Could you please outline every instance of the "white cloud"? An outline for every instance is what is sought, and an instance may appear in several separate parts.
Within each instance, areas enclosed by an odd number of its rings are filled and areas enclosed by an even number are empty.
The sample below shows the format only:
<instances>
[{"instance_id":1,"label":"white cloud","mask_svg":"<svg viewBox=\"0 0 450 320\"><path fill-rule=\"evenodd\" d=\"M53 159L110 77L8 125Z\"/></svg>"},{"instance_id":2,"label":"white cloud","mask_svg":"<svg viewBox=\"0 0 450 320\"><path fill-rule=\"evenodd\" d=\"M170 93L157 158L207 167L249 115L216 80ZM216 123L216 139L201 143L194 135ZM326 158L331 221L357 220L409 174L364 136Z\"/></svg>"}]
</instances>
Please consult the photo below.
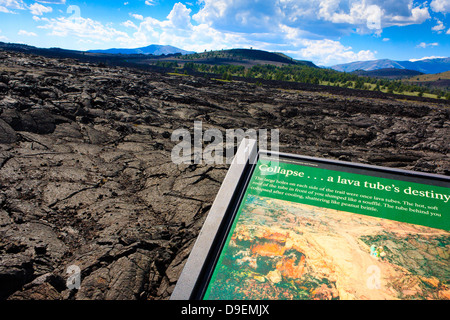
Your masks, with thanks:
<instances>
[{"instance_id":1,"label":"white cloud","mask_svg":"<svg viewBox=\"0 0 450 320\"><path fill-rule=\"evenodd\" d=\"M138 14L134 14L130 13L129 15L134 18L138 20L143 20L144 18L142 15Z\"/></svg>"},{"instance_id":2,"label":"white cloud","mask_svg":"<svg viewBox=\"0 0 450 320\"><path fill-rule=\"evenodd\" d=\"M101 40L105 42L116 41L125 41L130 38L127 33L117 30L110 26L106 26L99 22L88 18L79 17L75 18L58 17L60 18L45 19L46 23L45 25L38 26L38 28L51 30L50 31L49 35L62 37L73 36L84 39Z\"/></svg>"},{"instance_id":3,"label":"white cloud","mask_svg":"<svg viewBox=\"0 0 450 320\"><path fill-rule=\"evenodd\" d=\"M383 28L391 26L401 26L413 24L419 24L430 18L427 4L415 5L412 0L367 0L363 1L345 0L281 0L277 1L261 0L238 1L234 0L201 0L203 6L192 18L199 23L204 23L218 30L236 32L244 28L250 32L270 32L274 26L283 25L299 29L315 38L320 37L339 37L353 32L381 34Z\"/></svg>"},{"instance_id":4,"label":"white cloud","mask_svg":"<svg viewBox=\"0 0 450 320\"><path fill-rule=\"evenodd\" d=\"M445 27L442 21L438 20L437 19L437 24L433 27L432 28L433 31L438 31L436 32L441 33L445 28Z\"/></svg>"},{"instance_id":5,"label":"white cloud","mask_svg":"<svg viewBox=\"0 0 450 320\"><path fill-rule=\"evenodd\" d=\"M13 10L22 10L26 8L26 7L25 3L21 0L0 0L0 12L7 13L17 13L14 11L10 11Z\"/></svg>"},{"instance_id":6,"label":"white cloud","mask_svg":"<svg viewBox=\"0 0 450 320\"><path fill-rule=\"evenodd\" d=\"M176 3L171 11L167 17L168 19L174 27L181 29L191 28L192 27L190 14L192 9L188 9L184 4L180 3Z\"/></svg>"},{"instance_id":7,"label":"white cloud","mask_svg":"<svg viewBox=\"0 0 450 320\"><path fill-rule=\"evenodd\" d=\"M42 3L55 4L65 4L66 2L66 0L38 0L36 1Z\"/></svg>"},{"instance_id":8,"label":"white cloud","mask_svg":"<svg viewBox=\"0 0 450 320\"><path fill-rule=\"evenodd\" d=\"M434 47L440 45L436 42L432 43L428 43L423 42L419 43L416 47L417 48L421 48Z\"/></svg>"},{"instance_id":9,"label":"white cloud","mask_svg":"<svg viewBox=\"0 0 450 320\"><path fill-rule=\"evenodd\" d=\"M427 7L415 7L413 8L411 3L411 9L410 13L411 13L409 16L395 15L392 16L386 21L385 26L403 26L415 24L420 24L430 18L430 15Z\"/></svg>"},{"instance_id":10,"label":"white cloud","mask_svg":"<svg viewBox=\"0 0 450 320\"><path fill-rule=\"evenodd\" d=\"M290 5L285 2L291 3L291 0L285 1L252 0L248 1L220 0L203 0L203 6L197 14L193 15L194 20L201 24L206 24L218 30L223 31L239 32L244 29L248 32L269 32L275 26L280 24L289 25L288 21L282 21L290 18L282 18L292 11L287 8L283 14L281 6Z\"/></svg>"},{"instance_id":11,"label":"white cloud","mask_svg":"<svg viewBox=\"0 0 450 320\"><path fill-rule=\"evenodd\" d=\"M373 29L377 30L381 29L381 23L383 12L381 8L377 5L367 5L366 1L352 3L348 12L343 11L338 9L339 2L334 1L328 2L324 1L320 3L320 7L319 14L322 19L336 23L342 23L360 26L360 30L367 28L368 29Z\"/></svg>"},{"instance_id":12,"label":"white cloud","mask_svg":"<svg viewBox=\"0 0 450 320\"><path fill-rule=\"evenodd\" d=\"M280 24L278 27L279 31L280 32L276 32L277 35L279 35L283 36L285 40L294 45L300 44L302 40L309 37L310 33L304 31L298 28L288 27L290 26Z\"/></svg>"},{"instance_id":13,"label":"white cloud","mask_svg":"<svg viewBox=\"0 0 450 320\"><path fill-rule=\"evenodd\" d=\"M343 45L338 41L326 39L324 40L309 40L305 41L306 47L300 50L300 55L306 59L317 61L318 64L323 65L330 65L350 62L354 61L375 60L375 52L368 50L362 50L358 52L352 51L352 47L347 47Z\"/></svg>"},{"instance_id":14,"label":"white cloud","mask_svg":"<svg viewBox=\"0 0 450 320\"><path fill-rule=\"evenodd\" d=\"M138 28L132 21L128 20L120 24L126 27L131 28L138 29Z\"/></svg>"},{"instance_id":15,"label":"white cloud","mask_svg":"<svg viewBox=\"0 0 450 320\"><path fill-rule=\"evenodd\" d=\"M37 36L37 34L33 32L29 32L25 30L19 30L18 35L31 36Z\"/></svg>"},{"instance_id":16,"label":"white cloud","mask_svg":"<svg viewBox=\"0 0 450 320\"><path fill-rule=\"evenodd\" d=\"M411 62L415 62L418 61L432 59L445 58L447 57L441 56L426 56L428 57L424 57L419 59L412 59L408 60Z\"/></svg>"},{"instance_id":17,"label":"white cloud","mask_svg":"<svg viewBox=\"0 0 450 320\"><path fill-rule=\"evenodd\" d=\"M390 38L384 38L381 40L385 42L390 41Z\"/></svg>"},{"instance_id":18,"label":"white cloud","mask_svg":"<svg viewBox=\"0 0 450 320\"><path fill-rule=\"evenodd\" d=\"M156 4L156 1L154 0L146 0L145 3L147 5L152 6Z\"/></svg>"},{"instance_id":19,"label":"white cloud","mask_svg":"<svg viewBox=\"0 0 450 320\"><path fill-rule=\"evenodd\" d=\"M11 9L25 9L25 5L23 1L21 0L0 0L0 6L2 6Z\"/></svg>"},{"instance_id":20,"label":"white cloud","mask_svg":"<svg viewBox=\"0 0 450 320\"><path fill-rule=\"evenodd\" d=\"M38 3L34 3L28 7L32 15L39 16L44 14L45 13L53 12L52 11L52 7L47 7L42 5Z\"/></svg>"},{"instance_id":21,"label":"white cloud","mask_svg":"<svg viewBox=\"0 0 450 320\"><path fill-rule=\"evenodd\" d=\"M449 13L450 13L450 0L434 0L430 2L430 7L434 12Z\"/></svg>"}]
</instances>

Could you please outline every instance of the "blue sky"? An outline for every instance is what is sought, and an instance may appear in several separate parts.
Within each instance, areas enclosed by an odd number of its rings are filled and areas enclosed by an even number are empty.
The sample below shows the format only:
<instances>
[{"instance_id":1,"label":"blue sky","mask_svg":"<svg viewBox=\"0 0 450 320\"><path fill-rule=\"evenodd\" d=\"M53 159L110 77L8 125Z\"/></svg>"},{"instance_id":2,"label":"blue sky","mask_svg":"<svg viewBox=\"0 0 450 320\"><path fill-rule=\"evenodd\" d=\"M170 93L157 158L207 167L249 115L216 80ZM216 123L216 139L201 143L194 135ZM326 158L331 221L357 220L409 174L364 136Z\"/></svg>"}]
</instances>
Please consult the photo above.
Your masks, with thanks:
<instances>
[{"instance_id":1,"label":"blue sky","mask_svg":"<svg viewBox=\"0 0 450 320\"><path fill-rule=\"evenodd\" d=\"M422 2L407 0L281 0L274 1L262 0L241 1L237 0L205 0L179 1L145 0L133 1L117 0L99 1L56 0L29 1L21 0L0 0L0 41L23 43L41 47L56 47L81 50L124 47L132 48L155 44L171 45L187 50L199 52L232 48L255 48L264 50L282 52L297 59L309 60L319 65L330 65L355 61L389 58L395 60L421 59L427 57L450 57L450 0L433 0Z\"/></svg>"}]
</instances>

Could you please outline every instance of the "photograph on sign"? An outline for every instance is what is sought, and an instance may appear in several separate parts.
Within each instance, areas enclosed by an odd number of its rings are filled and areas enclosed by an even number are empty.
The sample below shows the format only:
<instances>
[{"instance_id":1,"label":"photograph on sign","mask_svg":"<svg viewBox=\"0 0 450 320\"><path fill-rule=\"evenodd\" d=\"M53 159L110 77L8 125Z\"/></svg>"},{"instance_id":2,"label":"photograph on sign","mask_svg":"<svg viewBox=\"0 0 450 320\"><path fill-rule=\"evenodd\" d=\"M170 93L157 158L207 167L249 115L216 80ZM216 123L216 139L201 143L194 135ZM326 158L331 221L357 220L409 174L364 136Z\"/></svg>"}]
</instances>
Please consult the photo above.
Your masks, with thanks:
<instances>
[{"instance_id":1,"label":"photograph on sign","mask_svg":"<svg viewBox=\"0 0 450 320\"><path fill-rule=\"evenodd\" d=\"M261 153L248 178L246 187L241 196L228 232L222 241L206 281L200 285L203 300L238 300L361 299L450 299L450 268L449 264L450 240L450 184L448 179L400 171L321 160L314 160L292 156L281 156L274 160Z\"/></svg>"}]
</instances>

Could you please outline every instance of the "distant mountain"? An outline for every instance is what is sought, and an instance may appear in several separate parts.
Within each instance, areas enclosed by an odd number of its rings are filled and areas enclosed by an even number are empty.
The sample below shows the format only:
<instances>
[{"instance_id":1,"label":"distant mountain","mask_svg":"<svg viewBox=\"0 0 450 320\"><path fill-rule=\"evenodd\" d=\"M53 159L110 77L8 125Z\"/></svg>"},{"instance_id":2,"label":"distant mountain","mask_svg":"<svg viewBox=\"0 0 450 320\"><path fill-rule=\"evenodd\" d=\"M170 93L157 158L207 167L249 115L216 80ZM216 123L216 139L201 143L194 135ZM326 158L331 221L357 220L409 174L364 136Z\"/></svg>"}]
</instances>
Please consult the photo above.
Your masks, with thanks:
<instances>
[{"instance_id":1,"label":"distant mountain","mask_svg":"<svg viewBox=\"0 0 450 320\"><path fill-rule=\"evenodd\" d=\"M191 51L187 51L179 48L168 45L157 45L153 44L145 47L134 48L130 49L126 48L117 48L92 50L88 50L88 52L95 53L118 54L146 54L146 55L150 54L154 55L171 54L181 53L182 55L196 53Z\"/></svg>"},{"instance_id":2,"label":"distant mountain","mask_svg":"<svg viewBox=\"0 0 450 320\"><path fill-rule=\"evenodd\" d=\"M398 69L405 69L399 62L387 59L381 59L379 60L363 61L359 61L343 64L335 65L331 67L332 69L343 72L352 72L358 70L369 71L381 69L395 68Z\"/></svg>"},{"instance_id":3,"label":"distant mountain","mask_svg":"<svg viewBox=\"0 0 450 320\"><path fill-rule=\"evenodd\" d=\"M356 70L372 71L373 70L392 68L399 69L406 69L413 70L428 74L441 73L441 72L450 71L450 58L435 58L433 59L428 59L412 61L396 61L388 59L384 59L367 61L360 61L332 66L331 68L338 71L347 72L352 72Z\"/></svg>"},{"instance_id":4,"label":"distant mountain","mask_svg":"<svg viewBox=\"0 0 450 320\"><path fill-rule=\"evenodd\" d=\"M409 78L415 76L423 75L424 73L414 70L394 68L384 68L380 69L367 71L361 70L356 70L351 73L356 74L360 76L364 76L371 77L387 79L393 79L393 80Z\"/></svg>"}]
</instances>

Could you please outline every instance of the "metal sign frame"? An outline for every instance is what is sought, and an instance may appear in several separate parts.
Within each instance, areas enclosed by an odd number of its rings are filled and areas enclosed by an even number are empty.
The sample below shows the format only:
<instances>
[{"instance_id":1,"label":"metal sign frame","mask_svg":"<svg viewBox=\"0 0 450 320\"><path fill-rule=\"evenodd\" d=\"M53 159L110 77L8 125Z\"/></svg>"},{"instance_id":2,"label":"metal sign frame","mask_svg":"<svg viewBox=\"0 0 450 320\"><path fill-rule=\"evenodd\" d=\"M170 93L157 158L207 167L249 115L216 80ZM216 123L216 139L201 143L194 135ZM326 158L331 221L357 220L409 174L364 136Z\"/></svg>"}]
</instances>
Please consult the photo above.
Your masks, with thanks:
<instances>
[{"instance_id":1,"label":"metal sign frame","mask_svg":"<svg viewBox=\"0 0 450 320\"><path fill-rule=\"evenodd\" d=\"M269 155L292 159L296 161L304 160L338 168L342 171L352 172L353 170L375 172L381 176L392 174L398 175L407 181L432 181L439 185L450 188L450 177L441 175L357 163L327 159L263 150L258 150L256 140L243 139L224 179L197 239L171 296L170 300L198 300L202 299L236 214L257 162L261 155Z\"/></svg>"}]
</instances>

